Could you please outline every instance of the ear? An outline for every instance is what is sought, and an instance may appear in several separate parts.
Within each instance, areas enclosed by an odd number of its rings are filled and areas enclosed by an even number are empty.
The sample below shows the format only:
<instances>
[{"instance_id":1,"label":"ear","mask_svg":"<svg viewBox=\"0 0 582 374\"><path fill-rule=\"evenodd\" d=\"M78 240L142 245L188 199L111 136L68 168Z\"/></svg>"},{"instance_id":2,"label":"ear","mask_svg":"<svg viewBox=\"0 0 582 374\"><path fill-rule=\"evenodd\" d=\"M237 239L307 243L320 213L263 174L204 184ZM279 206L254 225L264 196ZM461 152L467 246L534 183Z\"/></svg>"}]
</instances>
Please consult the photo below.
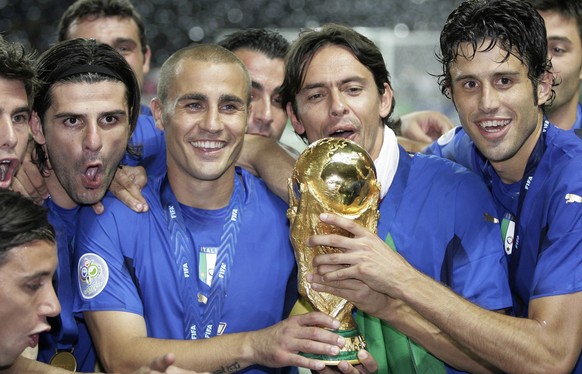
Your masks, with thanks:
<instances>
[{"instance_id":1,"label":"ear","mask_svg":"<svg viewBox=\"0 0 582 374\"><path fill-rule=\"evenodd\" d=\"M162 116L163 110L163 106L159 98L155 97L151 100L150 104L150 108L155 121L156 126L159 130L164 131L164 126Z\"/></svg>"},{"instance_id":2,"label":"ear","mask_svg":"<svg viewBox=\"0 0 582 374\"><path fill-rule=\"evenodd\" d=\"M295 131L298 135L302 135L305 133L305 129L294 112L291 103L287 103L287 105L286 109L288 117Z\"/></svg>"},{"instance_id":3,"label":"ear","mask_svg":"<svg viewBox=\"0 0 582 374\"><path fill-rule=\"evenodd\" d=\"M46 143L46 141L41 123L40 119L38 115L35 111L33 111L29 121L29 124L30 132L35 142L42 145Z\"/></svg>"},{"instance_id":4,"label":"ear","mask_svg":"<svg viewBox=\"0 0 582 374\"><path fill-rule=\"evenodd\" d=\"M383 85L384 85L384 92L380 97L380 105L379 109L380 117L383 118L387 117L390 113L392 108L392 104L393 92L389 84L385 82Z\"/></svg>"},{"instance_id":5,"label":"ear","mask_svg":"<svg viewBox=\"0 0 582 374\"><path fill-rule=\"evenodd\" d=\"M551 72L546 72L541 78L538 83L537 89L538 101L538 105L540 106L547 102L551 95L552 89L552 84L554 80L554 76Z\"/></svg>"},{"instance_id":6,"label":"ear","mask_svg":"<svg viewBox=\"0 0 582 374\"><path fill-rule=\"evenodd\" d=\"M146 75L150 70L151 50L149 44L147 47L146 45L146 50L144 54L144 60L142 68L143 72L143 75Z\"/></svg>"}]
</instances>

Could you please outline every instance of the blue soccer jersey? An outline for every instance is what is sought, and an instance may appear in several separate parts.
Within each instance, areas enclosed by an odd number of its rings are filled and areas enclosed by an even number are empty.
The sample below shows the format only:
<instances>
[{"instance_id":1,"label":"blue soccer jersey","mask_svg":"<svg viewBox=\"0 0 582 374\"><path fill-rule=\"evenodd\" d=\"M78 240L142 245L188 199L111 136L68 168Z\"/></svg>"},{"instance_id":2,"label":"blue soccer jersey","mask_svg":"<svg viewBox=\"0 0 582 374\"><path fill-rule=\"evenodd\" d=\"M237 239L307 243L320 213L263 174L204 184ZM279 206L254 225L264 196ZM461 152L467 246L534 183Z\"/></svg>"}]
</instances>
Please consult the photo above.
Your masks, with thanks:
<instances>
[{"instance_id":1,"label":"blue soccer jersey","mask_svg":"<svg viewBox=\"0 0 582 374\"><path fill-rule=\"evenodd\" d=\"M457 293L480 306L492 310L511 308L511 298L507 277L507 265L502 245L499 221L495 219L496 211L491 195L479 177L465 168L442 158L417 154L412 158L401 148L397 171L387 194L380 203L380 217L378 225L378 235L389 243L414 267L436 280L447 285ZM378 362L379 372L394 373L436 372L457 372L452 368L445 365L405 337L374 317L358 312L356 318L359 328L368 342L368 349Z\"/></svg>"},{"instance_id":2,"label":"blue soccer jersey","mask_svg":"<svg viewBox=\"0 0 582 374\"><path fill-rule=\"evenodd\" d=\"M154 118L150 115L140 114L138 120L136 127L130 138L129 144L138 148L141 154L137 157L126 154L122 160L122 164L133 166L139 165L144 167L147 171L149 175L158 176L166 172L166 150L164 132L158 129L155 124Z\"/></svg>"},{"instance_id":3,"label":"blue soccer jersey","mask_svg":"<svg viewBox=\"0 0 582 374\"><path fill-rule=\"evenodd\" d=\"M56 353L62 351L72 352L77 362L77 372L91 372L95 371L96 354L86 325L82 315L73 313L74 296L76 292L76 276L72 276L73 262L73 249L72 242L77 222L79 208L71 209L62 209L49 199L45 204L48 210L49 221L56 231L59 264L55 276L55 289L61 305L61 315L48 319L51 326L51 331L40 335L39 344L38 361L49 363Z\"/></svg>"},{"instance_id":4,"label":"blue soccer jersey","mask_svg":"<svg viewBox=\"0 0 582 374\"><path fill-rule=\"evenodd\" d=\"M220 260L221 246L225 219L233 215L233 199L228 207L214 211L202 210L180 206L181 215L191 237L194 255L192 261L177 261L172 231L166 218L176 212L173 206L166 206L163 199L167 186L165 176L150 180L143 193L151 209L146 213L135 213L111 196L104 199L105 213L97 217L90 208L82 211L76 246L79 291L76 300L76 311L122 311L138 314L144 317L149 337L169 339L203 338L207 331L213 331L210 335L252 331L270 326L282 320L286 313L285 308L293 305L297 297L295 260L289 237L289 228L286 216L287 205L267 189L264 183L244 170L238 168L234 195L242 193L241 209L237 210L241 222L231 263ZM205 316L205 303L210 303L211 297L206 292L211 284L223 278L223 273L227 275L226 296L221 304L222 312L210 325L187 324L185 318L192 309ZM186 278L195 280L191 295L187 301L183 298ZM273 372L268 368L253 366L246 371ZM292 290L287 292L290 281Z\"/></svg>"},{"instance_id":5,"label":"blue soccer jersey","mask_svg":"<svg viewBox=\"0 0 582 374\"><path fill-rule=\"evenodd\" d=\"M507 230L505 236L509 267L509 280L512 292L514 313L519 317L527 317L529 300L541 297L569 294L582 291L582 175L582 142L571 132L566 132L546 122L540 139L528 164L531 174L527 174L523 181L512 185L506 185L499 178L491 166L480 153L463 130L458 130L453 139L430 146L430 153L452 155L458 160L463 160L465 165L478 173L489 186L497 206L498 214L509 227L514 226L514 230ZM582 364L579 357L574 373L582 373Z\"/></svg>"}]
</instances>

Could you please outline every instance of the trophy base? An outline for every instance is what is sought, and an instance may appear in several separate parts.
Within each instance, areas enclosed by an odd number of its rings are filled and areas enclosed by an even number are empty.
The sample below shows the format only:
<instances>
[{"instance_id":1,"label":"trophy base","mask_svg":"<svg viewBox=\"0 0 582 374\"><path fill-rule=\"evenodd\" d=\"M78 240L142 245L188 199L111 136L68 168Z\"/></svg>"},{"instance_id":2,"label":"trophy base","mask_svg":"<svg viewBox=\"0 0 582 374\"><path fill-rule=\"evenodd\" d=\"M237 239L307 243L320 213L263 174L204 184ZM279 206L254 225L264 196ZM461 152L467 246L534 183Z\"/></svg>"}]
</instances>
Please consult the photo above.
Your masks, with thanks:
<instances>
[{"instance_id":1,"label":"trophy base","mask_svg":"<svg viewBox=\"0 0 582 374\"><path fill-rule=\"evenodd\" d=\"M345 361L353 365L360 363L359 359L357 357L358 351L365 348L366 344L363 338L359 333L357 329L350 330L330 330L333 332L345 338L346 343L338 355L334 356L305 353L301 352L300 354L305 357L315 359L322 361L329 366L333 366L338 365L341 361Z\"/></svg>"}]
</instances>

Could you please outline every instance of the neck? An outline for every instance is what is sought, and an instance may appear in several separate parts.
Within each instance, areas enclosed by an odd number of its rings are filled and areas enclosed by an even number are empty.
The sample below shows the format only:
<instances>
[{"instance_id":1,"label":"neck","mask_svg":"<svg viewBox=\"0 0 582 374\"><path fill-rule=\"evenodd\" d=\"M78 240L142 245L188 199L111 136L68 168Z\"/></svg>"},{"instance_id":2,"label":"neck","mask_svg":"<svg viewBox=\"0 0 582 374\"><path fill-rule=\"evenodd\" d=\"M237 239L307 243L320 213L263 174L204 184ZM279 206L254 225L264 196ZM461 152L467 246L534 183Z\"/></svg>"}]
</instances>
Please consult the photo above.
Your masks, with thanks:
<instances>
[{"instance_id":1,"label":"neck","mask_svg":"<svg viewBox=\"0 0 582 374\"><path fill-rule=\"evenodd\" d=\"M176 198L181 204L199 209L214 210L222 208L229 204L234 188L235 171L233 166L216 180L205 180L195 179L190 176L184 176L172 169L168 169L168 179Z\"/></svg>"},{"instance_id":2,"label":"neck","mask_svg":"<svg viewBox=\"0 0 582 374\"><path fill-rule=\"evenodd\" d=\"M491 164L502 181L503 183L510 184L520 181L524 176L525 170L530 157L537 143L542 131L542 123L543 119L540 114L538 121L538 124L535 129L520 148L516 154L512 157L510 159L498 162L491 162Z\"/></svg>"},{"instance_id":3,"label":"neck","mask_svg":"<svg viewBox=\"0 0 582 374\"><path fill-rule=\"evenodd\" d=\"M46 186L51 198L55 204L64 209L71 209L75 208L78 204L71 199L58 180L54 172L51 171L49 176L44 178Z\"/></svg>"},{"instance_id":4,"label":"neck","mask_svg":"<svg viewBox=\"0 0 582 374\"><path fill-rule=\"evenodd\" d=\"M577 118L578 108L578 96L572 98L572 100L557 108L549 108L547 114L548 119L554 124L558 127L565 130L570 130L573 126Z\"/></svg>"}]
</instances>

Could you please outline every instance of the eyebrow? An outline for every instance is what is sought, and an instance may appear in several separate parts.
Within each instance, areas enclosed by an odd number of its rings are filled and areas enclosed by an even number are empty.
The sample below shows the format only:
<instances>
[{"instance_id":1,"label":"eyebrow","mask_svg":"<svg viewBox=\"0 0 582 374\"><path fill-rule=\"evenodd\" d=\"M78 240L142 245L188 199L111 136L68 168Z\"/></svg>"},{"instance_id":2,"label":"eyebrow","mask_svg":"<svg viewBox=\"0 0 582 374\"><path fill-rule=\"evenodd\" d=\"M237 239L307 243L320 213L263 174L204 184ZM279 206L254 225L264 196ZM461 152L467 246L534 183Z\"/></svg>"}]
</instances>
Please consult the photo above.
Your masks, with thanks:
<instances>
[{"instance_id":1,"label":"eyebrow","mask_svg":"<svg viewBox=\"0 0 582 374\"><path fill-rule=\"evenodd\" d=\"M85 113L65 112L61 113L59 113L54 116L54 118L61 119L59 118L78 117L85 117L86 115ZM108 111L99 113L101 117L102 116L121 115L125 115L128 113L124 110L118 109L116 110Z\"/></svg>"},{"instance_id":2,"label":"eyebrow","mask_svg":"<svg viewBox=\"0 0 582 374\"><path fill-rule=\"evenodd\" d=\"M346 78L339 81L340 86L347 83L353 82L357 82L361 83L365 82L365 78L358 76L351 76ZM315 82L317 83L308 84L304 86L300 91L314 89L324 87L325 85L326 84L319 82Z\"/></svg>"},{"instance_id":3,"label":"eyebrow","mask_svg":"<svg viewBox=\"0 0 582 374\"><path fill-rule=\"evenodd\" d=\"M563 36L548 36L547 40L548 39L550 41L555 41L562 42L573 43L573 42L570 38Z\"/></svg>"},{"instance_id":4,"label":"eyebrow","mask_svg":"<svg viewBox=\"0 0 582 374\"><path fill-rule=\"evenodd\" d=\"M260 83L256 81L252 80L251 79L251 84L252 88L255 88L260 90L264 90L264 86Z\"/></svg>"},{"instance_id":5,"label":"eyebrow","mask_svg":"<svg viewBox=\"0 0 582 374\"><path fill-rule=\"evenodd\" d=\"M501 71L493 74L493 77L506 76L517 76L521 74L519 72L507 71ZM453 82L456 82L467 79L478 79L475 74L463 74L453 79Z\"/></svg>"},{"instance_id":6,"label":"eyebrow","mask_svg":"<svg viewBox=\"0 0 582 374\"><path fill-rule=\"evenodd\" d=\"M208 101L208 96L204 94L200 93L189 93L191 94L186 94L182 96L177 100L178 102L186 100L191 100ZM243 103L244 105L245 101L243 99L235 95L229 94L222 94L219 98L220 103L229 101Z\"/></svg>"}]
</instances>

